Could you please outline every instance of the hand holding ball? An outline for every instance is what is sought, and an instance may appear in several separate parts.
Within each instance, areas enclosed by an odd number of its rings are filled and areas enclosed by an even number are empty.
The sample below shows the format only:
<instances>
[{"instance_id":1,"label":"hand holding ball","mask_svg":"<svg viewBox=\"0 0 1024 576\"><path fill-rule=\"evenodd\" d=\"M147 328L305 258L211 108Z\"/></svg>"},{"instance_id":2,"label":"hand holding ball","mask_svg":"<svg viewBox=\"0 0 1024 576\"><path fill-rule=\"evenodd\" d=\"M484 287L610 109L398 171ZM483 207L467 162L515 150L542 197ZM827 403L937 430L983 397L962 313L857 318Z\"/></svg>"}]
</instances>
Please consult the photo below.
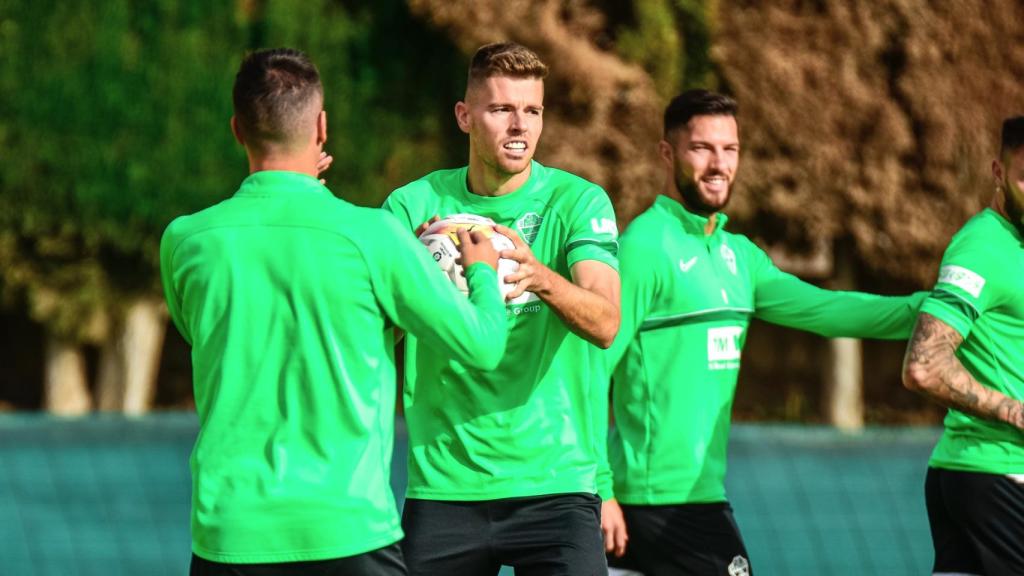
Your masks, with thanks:
<instances>
[{"instance_id":1,"label":"hand holding ball","mask_svg":"<svg viewBox=\"0 0 1024 576\"><path fill-rule=\"evenodd\" d=\"M464 265L470 265L477 261L483 261L493 266L495 260L500 291L504 296L514 289L515 284L505 284L503 280L505 276L518 270L518 263L513 260L497 257L498 252L515 248L513 242L507 237L494 230L495 222L491 219L469 214L455 214L430 223L418 238L428 249L442 270L461 292L468 294L468 288L464 274Z\"/></svg>"}]
</instances>

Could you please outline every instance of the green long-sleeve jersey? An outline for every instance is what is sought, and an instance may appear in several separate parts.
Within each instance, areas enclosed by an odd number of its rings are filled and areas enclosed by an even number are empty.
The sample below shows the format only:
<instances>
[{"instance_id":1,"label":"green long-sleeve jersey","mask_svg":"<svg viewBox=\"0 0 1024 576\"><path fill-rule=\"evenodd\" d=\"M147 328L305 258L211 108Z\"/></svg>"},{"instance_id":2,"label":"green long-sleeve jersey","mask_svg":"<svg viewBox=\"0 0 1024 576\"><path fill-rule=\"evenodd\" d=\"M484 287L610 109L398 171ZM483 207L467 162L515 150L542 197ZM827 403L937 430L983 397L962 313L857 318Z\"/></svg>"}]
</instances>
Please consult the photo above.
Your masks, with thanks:
<instances>
[{"instance_id":1,"label":"green long-sleeve jersey","mask_svg":"<svg viewBox=\"0 0 1024 576\"><path fill-rule=\"evenodd\" d=\"M769 257L746 237L722 230L728 218L719 212L712 233L704 233L708 219L687 211L680 203L661 195L654 205L635 220L621 238L622 320L620 331L607 356L614 371L613 405L616 423L608 448L616 498L626 504L675 504L724 501L727 443L734 395L747 328L751 317L832 337L840 336L891 339L908 338L924 293L908 297L886 297L862 293L823 290L775 268ZM600 486L606 497L611 492Z\"/></svg>"},{"instance_id":2,"label":"green long-sleeve jersey","mask_svg":"<svg viewBox=\"0 0 1024 576\"><path fill-rule=\"evenodd\" d=\"M202 558L225 563L257 563L317 560L358 554L396 542L402 535L389 480L396 385L392 323L422 338L424 345L482 370L493 369L502 358L507 336L506 314L493 269L479 262L467 270L470 299L454 288L424 249L394 217L378 209L359 208L336 198L313 177L291 172L264 171L250 175L231 199L171 223L161 242L161 274L171 318L192 349L195 400L201 428L191 457L193 551Z\"/></svg>"}]
</instances>

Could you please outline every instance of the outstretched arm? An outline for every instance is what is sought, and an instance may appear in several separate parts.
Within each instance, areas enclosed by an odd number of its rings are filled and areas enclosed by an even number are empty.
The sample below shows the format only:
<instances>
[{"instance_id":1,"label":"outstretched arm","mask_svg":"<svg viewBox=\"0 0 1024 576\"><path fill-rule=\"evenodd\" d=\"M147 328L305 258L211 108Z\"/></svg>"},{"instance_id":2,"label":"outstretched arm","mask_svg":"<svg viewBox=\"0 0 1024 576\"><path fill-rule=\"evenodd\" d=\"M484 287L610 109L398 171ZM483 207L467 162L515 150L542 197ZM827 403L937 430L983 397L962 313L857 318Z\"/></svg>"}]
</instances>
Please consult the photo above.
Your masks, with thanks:
<instances>
[{"instance_id":1,"label":"outstretched arm","mask_svg":"<svg viewBox=\"0 0 1024 576\"><path fill-rule=\"evenodd\" d=\"M921 292L907 296L885 296L853 291L836 291L819 288L792 275L775 269L756 285L755 314L758 318L772 323L813 332L826 337L844 337L890 339L903 339L909 337L919 306L928 293Z\"/></svg>"},{"instance_id":2,"label":"outstretched arm","mask_svg":"<svg viewBox=\"0 0 1024 576\"><path fill-rule=\"evenodd\" d=\"M1009 424L1024 431L1024 404L978 382L964 367L955 354L963 339L960 333L946 323L927 313L921 313L914 328L904 360L902 376L904 385L908 389L922 394L947 407L985 419Z\"/></svg>"}]
</instances>

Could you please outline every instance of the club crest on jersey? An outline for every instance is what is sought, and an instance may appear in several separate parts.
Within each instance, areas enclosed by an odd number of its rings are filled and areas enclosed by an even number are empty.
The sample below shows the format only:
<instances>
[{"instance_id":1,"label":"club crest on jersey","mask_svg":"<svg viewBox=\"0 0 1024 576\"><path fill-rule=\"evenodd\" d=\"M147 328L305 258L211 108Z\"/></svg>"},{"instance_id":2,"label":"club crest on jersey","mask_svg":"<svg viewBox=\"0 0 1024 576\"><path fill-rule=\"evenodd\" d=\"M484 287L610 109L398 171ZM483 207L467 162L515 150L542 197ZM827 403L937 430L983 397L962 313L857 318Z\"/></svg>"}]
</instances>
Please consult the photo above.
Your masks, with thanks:
<instances>
[{"instance_id":1,"label":"club crest on jersey","mask_svg":"<svg viewBox=\"0 0 1024 576\"><path fill-rule=\"evenodd\" d=\"M516 221L516 226L521 237L527 244L532 245L534 242L539 232L539 229L543 221L543 217L533 211L525 214Z\"/></svg>"},{"instance_id":2,"label":"club crest on jersey","mask_svg":"<svg viewBox=\"0 0 1024 576\"><path fill-rule=\"evenodd\" d=\"M720 253L728 268L732 274L737 275L737 266L735 253L726 244L722 244L720 248Z\"/></svg>"}]
</instances>

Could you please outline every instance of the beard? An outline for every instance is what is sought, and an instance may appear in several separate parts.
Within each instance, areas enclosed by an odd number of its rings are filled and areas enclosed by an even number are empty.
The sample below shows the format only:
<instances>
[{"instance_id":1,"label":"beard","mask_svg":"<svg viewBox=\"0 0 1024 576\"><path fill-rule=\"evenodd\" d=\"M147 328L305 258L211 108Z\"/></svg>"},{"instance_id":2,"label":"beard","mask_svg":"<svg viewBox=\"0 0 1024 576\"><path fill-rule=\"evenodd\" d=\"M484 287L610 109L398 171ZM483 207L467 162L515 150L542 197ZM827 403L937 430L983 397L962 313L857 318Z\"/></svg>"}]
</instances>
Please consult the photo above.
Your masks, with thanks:
<instances>
[{"instance_id":1,"label":"beard","mask_svg":"<svg viewBox=\"0 0 1024 576\"><path fill-rule=\"evenodd\" d=\"M1024 190L1016 189L1006 180L1003 188L1004 206L1008 216L1011 221L1015 226L1024 231Z\"/></svg>"},{"instance_id":2,"label":"beard","mask_svg":"<svg viewBox=\"0 0 1024 576\"><path fill-rule=\"evenodd\" d=\"M731 184L729 187L724 201L720 202L710 202L704 199L701 195L697 185L690 181L681 181L677 177L675 186L682 199L684 204L690 211L703 216L708 216L724 209L728 204L731 199Z\"/></svg>"}]
</instances>

